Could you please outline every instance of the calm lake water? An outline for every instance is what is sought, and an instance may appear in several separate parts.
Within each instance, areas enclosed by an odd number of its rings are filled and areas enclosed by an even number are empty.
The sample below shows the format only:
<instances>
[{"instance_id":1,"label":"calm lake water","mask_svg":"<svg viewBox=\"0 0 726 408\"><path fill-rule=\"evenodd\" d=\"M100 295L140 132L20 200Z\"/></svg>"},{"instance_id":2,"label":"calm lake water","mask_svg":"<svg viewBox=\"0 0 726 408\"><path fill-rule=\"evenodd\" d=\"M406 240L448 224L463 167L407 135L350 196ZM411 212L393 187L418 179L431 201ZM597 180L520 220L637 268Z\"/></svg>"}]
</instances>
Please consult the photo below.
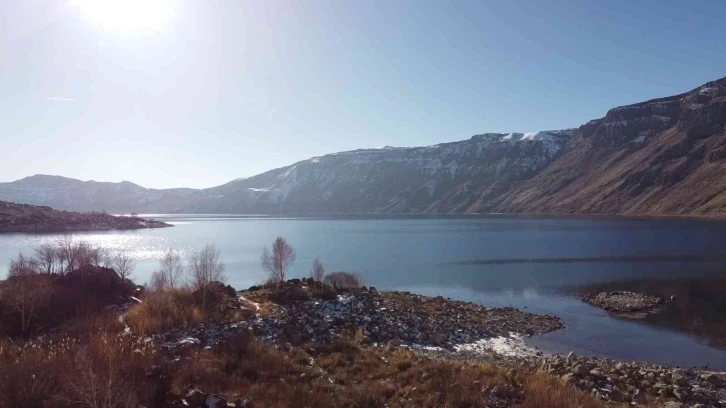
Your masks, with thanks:
<instances>
[{"instance_id":1,"label":"calm lake water","mask_svg":"<svg viewBox=\"0 0 726 408\"><path fill-rule=\"evenodd\" d=\"M343 270L361 273L366 284L389 290L403 290L470 301L492 306L511 306L562 317L568 328L529 340L530 344L546 351L564 353L573 350L579 354L648 361L681 366L704 366L726 370L726 301L726 223L717 221L556 218L469 217L433 218L422 217L336 218L275 218L263 217L155 215L151 217L175 224L173 228L121 232L79 233L77 237L114 251L123 250L133 254L138 263L133 279L145 283L165 249L172 248L185 256L209 242L217 244L226 265L229 283L239 289L263 282L265 277L258 261L264 246L270 244L277 235L286 237L298 254L290 276L308 276L314 256L319 255L328 271ZM618 318L578 301L578 295L586 291L633 289L667 296L676 295L677 301L662 312L637 321ZM55 235L0 234L0 265L6 264L21 251L31 254L33 245L55 239Z\"/></svg>"}]
</instances>

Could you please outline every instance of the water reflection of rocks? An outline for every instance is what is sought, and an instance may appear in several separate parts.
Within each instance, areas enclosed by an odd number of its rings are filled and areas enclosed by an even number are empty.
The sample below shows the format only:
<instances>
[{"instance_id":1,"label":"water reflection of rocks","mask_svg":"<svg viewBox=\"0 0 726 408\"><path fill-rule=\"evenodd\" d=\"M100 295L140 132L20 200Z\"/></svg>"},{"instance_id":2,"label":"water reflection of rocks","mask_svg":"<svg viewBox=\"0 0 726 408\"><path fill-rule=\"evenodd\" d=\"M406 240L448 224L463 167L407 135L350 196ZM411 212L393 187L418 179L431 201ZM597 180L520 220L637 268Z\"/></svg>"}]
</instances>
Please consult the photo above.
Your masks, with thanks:
<instances>
[{"instance_id":1,"label":"water reflection of rocks","mask_svg":"<svg viewBox=\"0 0 726 408\"><path fill-rule=\"evenodd\" d=\"M640 321L653 326L675 330L687 333L701 338L708 344L715 347L726 348L726 289L726 278L700 278L693 279L643 280L594 285L581 288L581 294L620 291L629 291L648 294L657 297L662 297L665 301L659 313L645 315ZM669 302L672 296L674 301Z\"/></svg>"}]
</instances>

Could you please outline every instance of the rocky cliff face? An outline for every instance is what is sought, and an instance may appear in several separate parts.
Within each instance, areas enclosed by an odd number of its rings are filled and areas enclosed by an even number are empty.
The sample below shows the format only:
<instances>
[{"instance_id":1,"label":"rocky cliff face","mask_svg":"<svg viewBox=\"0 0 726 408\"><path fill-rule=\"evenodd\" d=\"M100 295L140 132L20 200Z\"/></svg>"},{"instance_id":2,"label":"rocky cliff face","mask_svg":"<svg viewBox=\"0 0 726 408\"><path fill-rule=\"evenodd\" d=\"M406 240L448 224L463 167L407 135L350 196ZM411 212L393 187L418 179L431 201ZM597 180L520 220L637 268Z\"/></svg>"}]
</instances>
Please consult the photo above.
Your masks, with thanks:
<instances>
[{"instance_id":1,"label":"rocky cliff face","mask_svg":"<svg viewBox=\"0 0 726 408\"><path fill-rule=\"evenodd\" d=\"M49 176L36 176L10 183L0 183L0 199L77 210L106 210L116 212L232 213L397 213L492 212L636 214L719 214L726 211L726 84L725 78L704 85L684 94L611 109L603 118L590 121L577 129L528 133L476 135L467 140L425 147L368 149L337 153L313 158L249 178L236 180L221 186L199 190L184 189L162 190L146 189L131 183L95 183Z\"/></svg>"},{"instance_id":2,"label":"rocky cliff face","mask_svg":"<svg viewBox=\"0 0 726 408\"><path fill-rule=\"evenodd\" d=\"M690 92L675 96L617 108L610 110L604 118L592 121L580 127L576 135L556 159L540 172L521 185L487 204L473 210L488 211L557 213L654 214L721 214L726 208L726 136L726 78L703 85Z\"/></svg>"}]
</instances>

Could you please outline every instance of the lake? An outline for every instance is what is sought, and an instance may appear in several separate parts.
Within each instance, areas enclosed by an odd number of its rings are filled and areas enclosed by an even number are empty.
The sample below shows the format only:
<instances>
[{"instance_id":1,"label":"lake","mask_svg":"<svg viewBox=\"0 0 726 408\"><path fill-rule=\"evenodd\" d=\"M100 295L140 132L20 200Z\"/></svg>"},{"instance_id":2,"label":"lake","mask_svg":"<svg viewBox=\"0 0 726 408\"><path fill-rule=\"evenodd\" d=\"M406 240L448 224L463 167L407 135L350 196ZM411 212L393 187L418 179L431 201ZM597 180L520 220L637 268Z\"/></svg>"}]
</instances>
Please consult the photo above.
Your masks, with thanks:
<instances>
[{"instance_id":1,"label":"lake","mask_svg":"<svg viewBox=\"0 0 726 408\"><path fill-rule=\"evenodd\" d=\"M567 328L528 340L529 344L548 352L584 354L683 366L704 366L726 370L726 301L726 222L674 219L549 218L460 216L454 217L376 217L290 218L239 216L155 215L149 216L176 225L172 228L150 230L79 233L75 236L114 251L127 251L138 260L133 279L141 284L147 280L165 249L172 248L185 256L209 242L217 244L225 264L230 285L242 289L266 280L258 261L264 247L282 235L297 249L297 259L289 275L295 277L309 276L313 258L318 255L328 271L343 270L361 273L367 285L387 290L405 290L428 295L438 295L494 306L513 306L530 311L561 316ZM584 292L603 290L639 290L677 299L660 313L637 321L618 318L581 302L577 297ZM6 265L20 251L30 253L35 245L57 238L53 234L0 234L0 265Z\"/></svg>"}]
</instances>

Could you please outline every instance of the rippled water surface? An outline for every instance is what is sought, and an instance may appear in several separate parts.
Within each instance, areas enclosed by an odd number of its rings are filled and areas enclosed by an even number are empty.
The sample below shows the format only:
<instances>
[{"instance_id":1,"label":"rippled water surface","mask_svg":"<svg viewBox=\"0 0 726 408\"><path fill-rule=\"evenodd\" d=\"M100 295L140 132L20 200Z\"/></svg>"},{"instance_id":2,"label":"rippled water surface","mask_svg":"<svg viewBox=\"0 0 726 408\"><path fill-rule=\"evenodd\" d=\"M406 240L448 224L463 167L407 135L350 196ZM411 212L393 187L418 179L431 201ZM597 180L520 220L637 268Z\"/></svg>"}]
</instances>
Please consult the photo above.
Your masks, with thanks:
<instances>
[{"instance_id":1,"label":"rippled water surface","mask_svg":"<svg viewBox=\"0 0 726 408\"><path fill-rule=\"evenodd\" d=\"M368 284L383 289L397 289L467 300L494 306L511 305L532 311L557 315L564 319L568 328L532 339L530 343L547 351L589 354L686 366L709 364L713 368L725 369L726 307L722 295L726 291L726 222L684 220L585 219L482 217L428 218L278 218L260 217L156 215L152 217L176 224L173 228L149 230L76 234L81 238L114 251L128 251L138 260L135 281L144 282L156 266L158 257L169 247L186 255L212 241L220 250L232 285L241 289L265 280L258 261L263 247L280 234L288 239L299 253L290 275L307 277L314 257L318 254L328 270L358 271ZM586 291L636 289L665 296L676 295L677 301L658 314L636 321L617 318L580 302L577 296ZM0 234L0 265L6 264L20 251L31 253L34 245L57 238L53 235Z\"/></svg>"}]
</instances>

